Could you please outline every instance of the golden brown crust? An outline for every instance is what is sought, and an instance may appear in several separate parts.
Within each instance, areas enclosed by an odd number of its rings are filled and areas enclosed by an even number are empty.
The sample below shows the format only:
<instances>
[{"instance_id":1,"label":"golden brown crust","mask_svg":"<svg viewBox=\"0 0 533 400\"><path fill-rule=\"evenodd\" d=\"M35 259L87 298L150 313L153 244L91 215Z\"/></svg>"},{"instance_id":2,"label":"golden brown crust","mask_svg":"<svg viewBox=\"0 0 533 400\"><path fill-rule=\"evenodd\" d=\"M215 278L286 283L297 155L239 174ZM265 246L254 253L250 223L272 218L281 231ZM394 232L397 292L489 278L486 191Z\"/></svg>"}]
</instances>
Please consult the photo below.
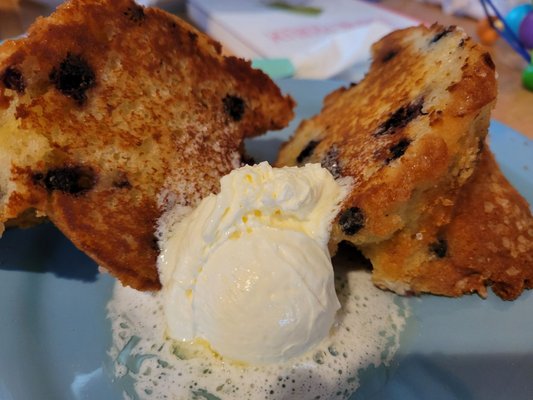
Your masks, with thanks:
<instances>
[{"instance_id":1,"label":"golden brown crust","mask_svg":"<svg viewBox=\"0 0 533 400\"><path fill-rule=\"evenodd\" d=\"M157 9L139 7L131 0L73 0L61 5L51 17L38 19L22 39L5 42L0 48L0 161L4 170L0 175L0 223L15 217L30 207L43 212L79 247L126 284L139 289L157 289L159 285L155 263L157 252L153 235L155 221L168 201L192 207L205 195L218 190L219 178L239 164L242 139L286 126L292 117L293 100L282 95L276 85L262 72L251 69L249 63L233 57L222 57L220 45L176 17Z\"/></svg>"},{"instance_id":2,"label":"golden brown crust","mask_svg":"<svg viewBox=\"0 0 533 400\"><path fill-rule=\"evenodd\" d=\"M364 248L364 252L370 259L373 265L373 279L378 286L402 293L409 292L418 293L427 292L449 296L458 296L475 291L485 298L487 286L491 286L494 292L504 300L514 300L525 290L533 287L533 218L527 202L510 184L501 172L492 154L486 149L472 178L463 188L453 209L452 222L443 228L434 225L433 220L438 208L425 215L421 222L399 232L388 241Z\"/></svg>"},{"instance_id":3,"label":"golden brown crust","mask_svg":"<svg viewBox=\"0 0 533 400\"><path fill-rule=\"evenodd\" d=\"M457 28L434 25L429 28L421 26L393 32L373 45L373 61L369 72L362 81L353 87L340 89L327 97L320 114L302 123L290 141L283 146L278 159L278 165L294 165L318 161L336 176L351 176L354 181L354 189L346 200L332 231L333 244L345 240L357 245L379 242L388 238L424 212L429 200L444 203L453 202L461 185L468 179L477 161L480 145L487 132L490 111L496 98L496 83L494 69L486 52ZM449 216L442 215L442 224L448 223Z\"/></svg>"}]
</instances>

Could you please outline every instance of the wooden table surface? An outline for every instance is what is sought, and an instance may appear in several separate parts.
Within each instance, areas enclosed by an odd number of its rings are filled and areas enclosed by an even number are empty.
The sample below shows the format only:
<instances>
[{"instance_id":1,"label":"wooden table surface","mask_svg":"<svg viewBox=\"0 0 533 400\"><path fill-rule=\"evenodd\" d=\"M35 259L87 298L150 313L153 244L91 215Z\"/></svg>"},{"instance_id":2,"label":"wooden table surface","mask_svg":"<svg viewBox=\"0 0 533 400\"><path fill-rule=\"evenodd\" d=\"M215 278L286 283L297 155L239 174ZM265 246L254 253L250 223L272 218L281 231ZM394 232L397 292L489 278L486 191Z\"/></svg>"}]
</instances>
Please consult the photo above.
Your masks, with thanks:
<instances>
[{"instance_id":1,"label":"wooden table surface","mask_svg":"<svg viewBox=\"0 0 533 400\"><path fill-rule=\"evenodd\" d=\"M521 84L521 72L525 66L525 62L501 39L490 49L496 65L499 78L499 95L497 104L492 117L498 120L533 139L533 93L524 89ZM439 7L421 3L415 0L382 0L379 4L428 23L438 22L444 24L453 24L463 27L468 34L477 39L476 31L476 21L468 18L452 16L443 13ZM12 37L24 32L31 23L38 16L51 12L44 7L26 0L21 0L21 6L19 11L0 11L0 38Z\"/></svg>"}]
</instances>

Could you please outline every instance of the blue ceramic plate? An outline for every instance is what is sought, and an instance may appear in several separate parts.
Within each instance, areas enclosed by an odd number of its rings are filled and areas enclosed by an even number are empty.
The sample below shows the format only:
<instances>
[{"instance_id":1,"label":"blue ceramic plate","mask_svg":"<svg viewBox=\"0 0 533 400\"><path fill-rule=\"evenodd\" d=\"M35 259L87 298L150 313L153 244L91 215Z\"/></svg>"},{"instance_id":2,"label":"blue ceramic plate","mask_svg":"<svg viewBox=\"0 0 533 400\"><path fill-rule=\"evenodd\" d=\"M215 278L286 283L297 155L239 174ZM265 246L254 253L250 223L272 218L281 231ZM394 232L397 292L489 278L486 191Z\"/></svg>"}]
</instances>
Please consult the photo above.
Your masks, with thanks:
<instances>
[{"instance_id":1,"label":"blue ceramic plate","mask_svg":"<svg viewBox=\"0 0 533 400\"><path fill-rule=\"evenodd\" d=\"M105 307L111 294L113 279L106 275L99 275L95 264L75 248L52 226L47 224L26 230L8 230L0 241L0 400L69 399L122 399L121 391L113 384L105 367L111 337ZM474 296L452 299L428 296L410 299L413 314L403 338L399 353L392 367L361 371L362 385L352 399L533 399L533 293L527 292L514 302L503 302L491 294L486 301ZM491 146L505 174L529 201L533 204L533 141L494 121L491 127ZM274 159L280 143L293 131L299 120L319 111L323 96L340 85L334 82L288 80L279 84L298 101L297 118L283 133L272 133L249 142L246 146L257 160Z\"/></svg>"}]
</instances>

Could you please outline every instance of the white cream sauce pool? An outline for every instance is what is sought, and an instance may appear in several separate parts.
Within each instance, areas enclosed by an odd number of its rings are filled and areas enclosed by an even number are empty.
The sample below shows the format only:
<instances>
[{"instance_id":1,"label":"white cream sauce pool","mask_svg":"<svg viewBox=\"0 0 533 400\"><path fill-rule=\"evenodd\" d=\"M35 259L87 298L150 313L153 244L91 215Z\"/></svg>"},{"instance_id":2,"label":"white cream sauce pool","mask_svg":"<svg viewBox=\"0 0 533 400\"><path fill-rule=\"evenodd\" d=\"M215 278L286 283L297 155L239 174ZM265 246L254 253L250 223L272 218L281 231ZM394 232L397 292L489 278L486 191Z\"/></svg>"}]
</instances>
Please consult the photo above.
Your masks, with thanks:
<instances>
[{"instance_id":1,"label":"white cream sauce pool","mask_svg":"<svg viewBox=\"0 0 533 400\"><path fill-rule=\"evenodd\" d=\"M337 321L329 336L309 353L285 363L259 367L227 363L201 345L188 346L164 339L165 326L160 294L142 293L116 283L112 299L108 305L108 316L112 323L113 344L109 351L115 383L122 387L125 399L203 399L207 400L246 399L347 399L359 386L358 371L372 365L388 365L399 346L400 334L404 328L409 311L402 298L374 287L370 280L370 274L363 270L348 271L336 265L335 280L336 290L342 307L337 314Z\"/></svg>"}]
</instances>

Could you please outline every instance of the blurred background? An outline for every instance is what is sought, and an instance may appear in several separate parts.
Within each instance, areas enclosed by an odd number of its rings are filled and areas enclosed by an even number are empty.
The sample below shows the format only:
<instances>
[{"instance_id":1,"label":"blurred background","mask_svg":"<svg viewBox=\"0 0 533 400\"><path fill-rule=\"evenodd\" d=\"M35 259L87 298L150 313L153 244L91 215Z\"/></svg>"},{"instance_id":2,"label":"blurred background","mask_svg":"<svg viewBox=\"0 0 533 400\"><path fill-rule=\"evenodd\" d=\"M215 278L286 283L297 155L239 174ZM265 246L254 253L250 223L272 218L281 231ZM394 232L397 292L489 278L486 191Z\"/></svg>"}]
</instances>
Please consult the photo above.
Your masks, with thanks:
<instances>
[{"instance_id":1,"label":"blurred background","mask_svg":"<svg viewBox=\"0 0 533 400\"><path fill-rule=\"evenodd\" d=\"M427 24L459 25L476 40L485 43L492 55L498 71L500 93L493 117L533 139L533 91L526 90L525 73L530 68L531 85L533 89L533 65L528 65L528 61L510 46L492 26L479 0L383 0L379 1L345 0L288 0L284 1L262 0L138 0L143 5L161 7L187 20L222 43L225 52L250 59L256 68L260 68L275 78L326 79L357 81L361 79L369 65L371 44L392 30L422 23ZM0 39L12 38L22 34L37 17L51 13L61 0L0 0ZM504 17L517 26L529 16L533 25L533 6L531 0L492 0L491 2ZM492 18L492 25L502 28L500 21ZM525 35L533 35L533 26Z\"/></svg>"}]
</instances>

